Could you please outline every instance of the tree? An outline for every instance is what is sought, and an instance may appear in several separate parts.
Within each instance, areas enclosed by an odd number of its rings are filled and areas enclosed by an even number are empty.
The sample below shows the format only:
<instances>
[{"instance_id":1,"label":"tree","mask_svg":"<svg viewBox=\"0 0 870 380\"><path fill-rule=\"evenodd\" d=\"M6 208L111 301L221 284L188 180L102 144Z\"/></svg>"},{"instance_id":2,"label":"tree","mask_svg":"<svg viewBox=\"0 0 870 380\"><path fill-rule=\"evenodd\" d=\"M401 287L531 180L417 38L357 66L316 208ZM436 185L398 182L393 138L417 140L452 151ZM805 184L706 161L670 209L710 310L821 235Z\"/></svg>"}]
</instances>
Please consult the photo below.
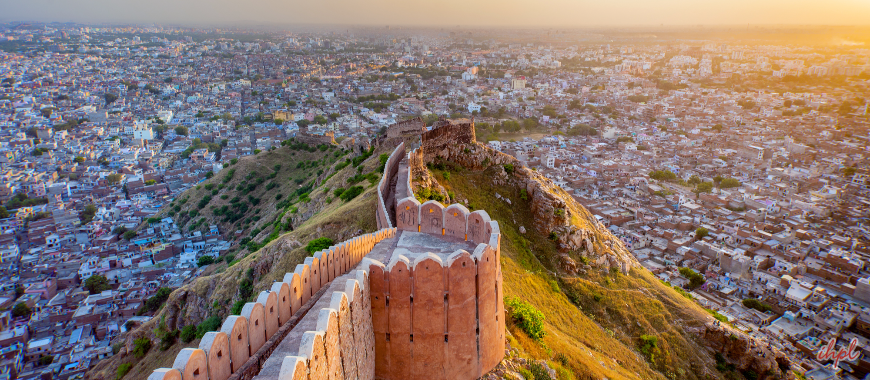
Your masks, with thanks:
<instances>
[{"instance_id":1,"label":"tree","mask_svg":"<svg viewBox=\"0 0 870 380\"><path fill-rule=\"evenodd\" d=\"M696 228L695 237L696 240L700 240L709 235L709 231L705 228L701 227L697 229Z\"/></svg>"},{"instance_id":2,"label":"tree","mask_svg":"<svg viewBox=\"0 0 870 380\"><path fill-rule=\"evenodd\" d=\"M123 175L119 173L112 173L106 177L107 181L109 185L114 185L118 184L123 177Z\"/></svg>"},{"instance_id":3,"label":"tree","mask_svg":"<svg viewBox=\"0 0 870 380\"><path fill-rule=\"evenodd\" d=\"M48 365L52 363L54 359L54 356L52 355L47 355L45 356L41 356L38 361L39 365Z\"/></svg>"},{"instance_id":4,"label":"tree","mask_svg":"<svg viewBox=\"0 0 870 380\"><path fill-rule=\"evenodd\" d=\"M124 226L119 226L112 230L112 234L117 235L121 235L128 231L128 229Z\"/></svg>"},{"instance_id":5,"label":"tree","mask_svg":"<svg viewBox=\"0 0 870 380\"><path fill-rule=\"evenodd\" d=\"M538 125L538 121L533 118L526 118L528 119L524 119L522 124L525 129L527 130L531 130L535 129Z\"/></svg>"},{"instance_id":6,"label":"tree","mask_svg":"<svg viewBox=\"0 0 870 380\"><path fill-rule=\"evenodd\" d=\"M118 99L118 96L114 94L110 93L106 93L105 95L104 93L104 99L107 107L109 105Z\"/></svg>"},{"instance_id":7,"label":"tree","mask_svg":"<svg viewBox=\"0 0 870 380\"><path fill-rule=\"evenodd\" d=\"M696 185L702 182L701 178L696 175L692 175L689 180L688 183L688 184L692 185Z\"/></svg>"},{"instance_id":8,"label":"tree","mask_svg":"<svg viewBox=\"0 0 870 380\"><path fill-rule=\"evenodd\" d=\"M698 184L697 185L692 191L699 195L701 193L708 193L712 192L713 186L712 182L702 182Z\"/></svg>"},{"instance_id":9,"label":"tree","mask_svg":"<svg viewBox=\"0 0 870 380\"><path fill-rule=\"evenodd\" d=\"M843 176L849 178L847 177L852 177L856 172L856 168L852 167L845 167L842 171Z\"/></svg>"},{"instance_id":10,"label":"tree","mask_svg":"<svg viewBox=\"0 0 870 380\"><path fill-rule=\"evenodd\" d=\"M0 219L4 219L9 217L9 215L8 211L4 206L0 206Z\"/></svg>"},{"instance_id":11,"label":"tree","mask_svg":"<svg viewBox=\"0 0 870 380\"><path fill-rule=\"evenodd\" d=\"M757 299L750 298L748 299L744 299L742 302L744 306L750 308L755 309L763 313L772 310L771 306Z\"/></svg>"},{"instance_id":12,"label":"tree","mask_svg":"<svg viewBox=\"0 0 870 380\"><path fill-rule=\"evenodd\" d=\"M719 186L721 188L731 188L738 187L742 184L736 179L732 178L725 178L720 181Z\"/></svg>"},{"instance_id":13,"label":"tree","mask_svg":"<svg viewBox=\"0 0 870 380\"><path fill-rule=\"evenodd\" d=\"M80 156L76 156L74 160L78 163L83 163L85 161L85 157Z\"/></svg>"},{"instance_id":14,"label":"tree","mask_svg":"<svg viewBox=\"0 0 870 380\"><path fill-rule=\"evenodd\" d=\"M128 241L137 236L137 232L135 230L131 230L123 233L123 238Z\"/></svg>"},{"instance_id":15,"label":"tree","mask_svg":"<svg viewBox=\"0 0 870 380\"><path fill-rule=\"evenodd\" d=\"M29 306L28 306L24 303L18 303L13 307L12 312L12 316L15 318L29 317L31 315L32 311Z\"/></svg>"},{"instance_id":16,"label":"tree","mask_svg":"<svg viewBox=\"0 0 870 380\"><path fill-rule=\"evenodd\" d=\"M103 291L112 289L106 277L101 275L94 275L85 280L84 288L88 290L90 294L97 294Z\"/></svg>"},{"instance_id":17,"label":"tree","mask_svg":"<svg viewBox=\"0 0 870 380\"><path fill-rule=\"evenodd\" d=\"M175 128L175 130L176 134L186 136L188 136L189 131L187 127L181 126L179 126Z\"/></svg>"},{"instance_id":18,"label":"tree","mask_svg":"<svg viewBox=\"0 0 870 380\"><path fill-rule=\"evenodd\" d=\"M97 211L97 209L95 205L91 204L86 206L80 215L80 219L82 223L82 224L86 224L92 221Z\"/></svg>"},{"instance_id":19,"label":"tree","mask_svg":"<svg viewBox=\"0 0 870 380\"><path fill-rule=\"evenodd\" d=\"M684 277L690 280L689 287L690 289L694 289L702 285L705 281L704 277L696 272L690 268L684 267L679 269L679 273Z\"/></svg>"},{"instance_id":20,"label":"tree","mask_svg":"<svg viewBox=\"0 0 870 380\"><path fill-rule=\"evenodd\" d=\"M156 184L157 181L153 179L150 179L144 182L146 183L144 184L148 185L152 185Z\"/></svg>"},{"instance_id":21,"label":"tree","mask_svg":"<svg viewBox=\"0 0 870 380\"><path fill-rule=\"evenodd\" d=\"M206 266L214 263L214 259L213 257L208 255L200 256L197 260L197 265L200 267Z\"/></svg>"}]
</instances>

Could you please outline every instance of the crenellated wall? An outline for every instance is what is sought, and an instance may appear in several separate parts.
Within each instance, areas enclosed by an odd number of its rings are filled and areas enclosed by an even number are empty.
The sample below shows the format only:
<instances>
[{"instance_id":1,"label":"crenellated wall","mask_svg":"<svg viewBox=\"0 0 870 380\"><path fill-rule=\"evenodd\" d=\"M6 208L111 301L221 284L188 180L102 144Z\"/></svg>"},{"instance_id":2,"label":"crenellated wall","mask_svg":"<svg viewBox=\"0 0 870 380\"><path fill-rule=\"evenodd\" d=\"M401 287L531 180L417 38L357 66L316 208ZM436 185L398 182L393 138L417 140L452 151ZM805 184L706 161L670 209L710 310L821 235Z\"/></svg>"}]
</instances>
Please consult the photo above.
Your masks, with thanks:
<instances>
[{"instance_id":1,"label":"crenellated wall","mask_svg":"<svg viewBox=\"0 0 870 380\"><path fill-rule=\"evenodd\" d=\"M171 369L163 368L156 370L149 376L148 380L204 380L251 379L259 372L260 366L283 338L308 311L314 302L308 302L334 279L348 272L360 262L379 241L396 236L397 230L392 227L356 237L316 253L297 266L294 272L285 274L283 281L273 283L270 289L260 293L255 302L246 303L240 315L229 316L224 322L219 331L207 333L202 339L198 348L185 348L177 356ZM347 281L345 295L332 294L335 312L324 316L322 310L317 310L324 321L324 329L311 337L309 355L321 349L317 339L327 338L321 345L341 342L334 327L353 332L358 330L359 341L346 341L342 347L353 347L353 353L370 346L373 355L373 344L366 343L374 340L366 334L371 328L367 281L365 271L357 274L354 281ZM374 361L367 358L359 358L355 356L353 360L358 373L365 371L374 372ZM339 355L339 346L331 345L317 360L328 361L325 355ZM313 366L318 369L321 363L315 359Z\"/></svg>"},{"instance_id":2,"label":"crenellated wall","mask_svg":"<svg viewBox=\"0 0 870 380\"><path fill-rule=\"evenodd\" d=\"M459 249L445 258L431 253L411 258L395 253L388 265L373 261L369 266L369 279L371 288L372 314L376 353L376 379L475 379L488 372L498 364L503 356L505 327L500 259L500 232L497 222L492 221L484 210L469 212L463 205L455 204L445 207L436 201L428 201L421 205L416 199L408 197L397 203L397 226L399 230L431 234L477 244L473 253Z\"/></svg>"},{"instance_id":3,"label":"crenellated wall","mask_svg":"<svg viewBox=\"0 0 870 380\"><path fill-rule=\"evenodd\" d=\"M374 339L372 329L368 274L363 270L357 270L350 273L350 277L341 291L335 291L329 295L329 307L318 310L316 330L304 332L298 350L298 354L284 357L277 380L306 379L358 379L367 380L374 379L375 365Z\"/></svg>"},{"instance_id":4,"label":"crenellated wall","mask_svg":"<svg viewBox=\"0 0 870 380\"><path fill-rule=\"evenodd\" d=\"M376 215L379 231L352 239L315 254L260 294L255 302L245 304L241 315L228 317L219 331L206 333L198 348L186 348L178 354L172 369L156 369L148 380L248 380L256 376L277 345L305 318L301 325L279 352L297 352L280 360L279 380L359 379L363 380L438 379L476 379L493 369L503 359L505 336L499 225L483 210L471 212L463 205L453 204L446 207L437 201L418 202L413 196L412 175L401 165L405 158L410 165L423 165L450 145L474 141L473 122L442 120L422 136L423 146L407 154L404 143L398 145L387 160L378 189ZM452 248L435 252L394 249L407 234L409 240L433 235ZM389 238L399 238L381 245L372 256L389 258L388 264L366 257L378 242ZM473 252L461 249L449 252L457 247L473 247ZM392 179L398 180L394 195L391 183ZM274 372L264 371L261 377L274 376ZM391 217L391 207L395 207L395 221Z\"/></svg>"},{"instance_id":5,"label":"crenellated wall","mask_svg":"<svg viewBox=\"0 0 870 380\"><path fill-rule=\"evenodd\" d=\"M378 203L376 213L377 225L379 229L392 228L394 225L390 218L390 213L387 207L387 199L390 199L389 195L391 179L398 175L399 165L405 154L405 150L404 143L400 143L394 150L389 157L385 165L383 174L378 185Z\"/></svg>"}]
</instances>

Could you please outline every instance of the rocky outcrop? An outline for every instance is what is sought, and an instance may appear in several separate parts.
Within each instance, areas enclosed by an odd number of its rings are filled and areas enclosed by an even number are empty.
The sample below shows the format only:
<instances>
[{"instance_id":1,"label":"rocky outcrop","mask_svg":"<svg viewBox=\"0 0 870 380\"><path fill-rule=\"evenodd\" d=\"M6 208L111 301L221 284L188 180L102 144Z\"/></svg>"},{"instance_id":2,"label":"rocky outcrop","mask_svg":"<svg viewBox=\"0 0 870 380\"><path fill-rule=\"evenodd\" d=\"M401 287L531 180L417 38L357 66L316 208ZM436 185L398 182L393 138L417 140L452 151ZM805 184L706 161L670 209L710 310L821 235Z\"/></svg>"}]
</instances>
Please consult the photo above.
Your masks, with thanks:
<instances>
[{"instance_id":1,"label":"rocky outcrop","mask_svg":"<svg viewBox=\"0 0 870 380\"><path fill-rule=\"evenodd\" d=\"M568 258L560 260L563 271L573 274L577 272L576 260L570 257L584 257L583 261L607 270L615 268L624 273L639 265L621 241L613 236L581 205L551 180L536 171L524 166L513 157L489 148L470 139L473 135L473 123L453 121L424 134L422 148L414 152L410 164L415 186L444 190L432 177L425 165L431 163L457 164L468 170L487 170L494 185L521 189L521 197L528 200L535 223L532 228L556 241L562 254Z\"/></svg>"},{"instance_id":2,"label":"rocky outcrop","mask_svg":"<svg viewBox=\"0 0 870 380\"><path fill-rule=\"evenodd\" d=\"M759 380L785 379L795 379L791 369L791 363L787 356L777 350L727 326L712 323L708 323L703 331L702 339L714 352L718 352L728 362L734 365L737 370L745 373L751 371L757 374Z\"/></svg>"},{"instance_id":3,"label":"rocky outcrop","mask_svg":"<svg viewBox=\"0 0 870 380\"><path fill-rule=\"evenodd\" d=\"M552 379L558 379L556 371L550 367L548 363L544 360L537 360L520 357L519 351L515 348L510 348L509 343L505 343L508 347L505 351L504 359L491 371L480 378L482 380L534 380L538 377L532 378L526 378L530 373L530 367L536 365Z\"/></svg>"}]
</instances>

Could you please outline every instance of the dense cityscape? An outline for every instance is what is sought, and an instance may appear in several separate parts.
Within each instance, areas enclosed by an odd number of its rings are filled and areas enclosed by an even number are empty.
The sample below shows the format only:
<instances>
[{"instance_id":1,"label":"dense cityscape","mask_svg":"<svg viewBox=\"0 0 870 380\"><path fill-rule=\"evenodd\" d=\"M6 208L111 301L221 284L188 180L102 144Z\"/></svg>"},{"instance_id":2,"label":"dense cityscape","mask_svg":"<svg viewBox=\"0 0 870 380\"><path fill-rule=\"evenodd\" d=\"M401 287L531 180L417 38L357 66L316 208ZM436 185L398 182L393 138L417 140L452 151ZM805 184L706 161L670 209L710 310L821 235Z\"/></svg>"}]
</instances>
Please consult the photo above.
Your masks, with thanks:
<instances>
[{"instance_id":1,"label":"dense cityscape","mask_svg":"<svg viewBox=\"0 0 870 380\"><path fill-rule=\"evenodd\" d=\"M863 378L870 367L870 225L870 99L870 50L862 46L819 46L688 39L604 38L592 32L553 31L415 30L389 27L306 32L99 26L71 24L0 24L0 253L2 288L0 299L0 379L78 379L97 362L118 352L111 339L151 318L168 293L198 277L214 262L230 262L263 230L254 219L233 230L204 215L208 201L179 223L177 196L211 178L224 176L238 160L298 142L331 145L344 154L364 153L394 124L418 117L429 127L440 118L472 118L478 141L515 158L554 181L620 239L643 266L735 328L788 354L806 379ZM855 337L864 355L833 368L815 356L832 338L843 348ZM588 264L565 256L560 264L568 273L581 273ZM422 202L440 195L416 194Z\"/></svg>"}]
</instances>

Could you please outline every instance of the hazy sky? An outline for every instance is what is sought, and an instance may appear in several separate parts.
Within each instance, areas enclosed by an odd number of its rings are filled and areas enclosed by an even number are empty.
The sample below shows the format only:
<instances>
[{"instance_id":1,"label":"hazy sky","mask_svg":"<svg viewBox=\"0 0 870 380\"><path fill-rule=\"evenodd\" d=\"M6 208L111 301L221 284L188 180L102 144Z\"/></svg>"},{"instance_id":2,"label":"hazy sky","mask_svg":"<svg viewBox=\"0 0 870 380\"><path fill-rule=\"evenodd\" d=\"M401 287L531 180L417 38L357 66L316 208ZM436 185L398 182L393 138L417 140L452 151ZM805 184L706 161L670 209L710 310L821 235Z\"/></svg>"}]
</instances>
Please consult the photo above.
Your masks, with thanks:
<instances>
[{"instance_id":1,"label":"hazy sky","mask_svg":"<svg viewBox=\"0 0 870 380\"><path fill-rule=\"evenodd\" d=\"M417 0L84 0L0 0L0 21L118 22L224 24L244 23L285 24L316 23L361 25L532 26L660 25L775 24L833 24L870 25L870 0L470 0L421 1Z\"/></svg>"}]
</instances>

